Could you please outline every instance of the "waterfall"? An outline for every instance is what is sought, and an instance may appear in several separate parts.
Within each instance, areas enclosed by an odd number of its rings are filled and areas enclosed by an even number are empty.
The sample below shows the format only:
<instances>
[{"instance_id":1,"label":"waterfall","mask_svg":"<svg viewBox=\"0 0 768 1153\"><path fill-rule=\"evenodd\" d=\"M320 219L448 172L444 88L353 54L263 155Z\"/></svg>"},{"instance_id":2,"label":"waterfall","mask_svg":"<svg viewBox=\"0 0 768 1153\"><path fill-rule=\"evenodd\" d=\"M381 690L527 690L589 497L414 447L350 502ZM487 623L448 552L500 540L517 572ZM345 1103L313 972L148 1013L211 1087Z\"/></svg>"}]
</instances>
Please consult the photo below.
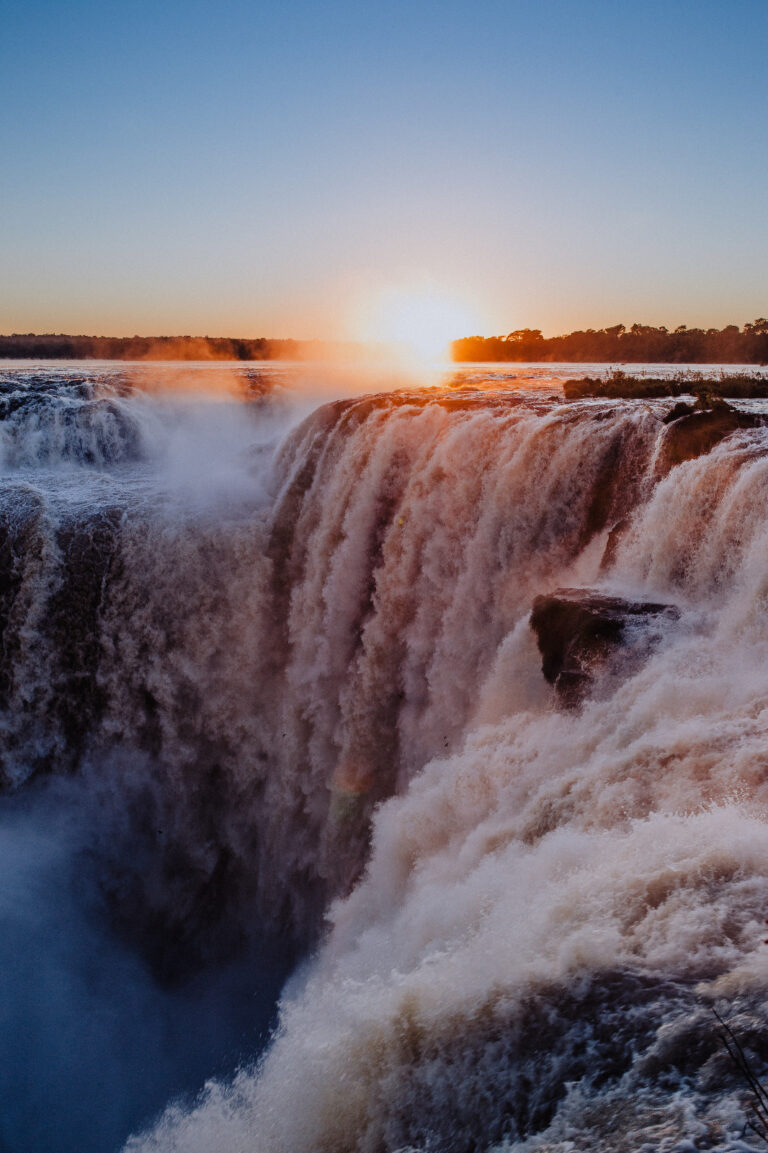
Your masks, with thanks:
<instances>
[{"instance_id":1,"label":"waterfall","mask_svg":"<svg viewBox=\"0 0 768 1153\"><path fill-rule=\"evenodd\" d=\"M733 1016L758 1069L767 1057L768 745L768 433L757 420L670 468L670 402L564 402L552 389L459 377L450 388L402 388L312 406L268 389L215 401L155 394L95 372L78 382L65 374L25 385L8 372L0 444L0 769L10 805L35 796L77 796L78 854L107 929L162 987L180 987L260 950L281 973L304 957L281 995L278 1028L264 1052L209 1081L198 1100L175 1103L126 1150L285 1153L513 1150L739 1148L745 1119L739 1084L718 1041L713 1006ZM660 619L636 615L577 650L581 689L570 701L542 675L542 637L530 626L533 601L566 589L574 603L663 607Z\"/></svg>"}]
</instances>

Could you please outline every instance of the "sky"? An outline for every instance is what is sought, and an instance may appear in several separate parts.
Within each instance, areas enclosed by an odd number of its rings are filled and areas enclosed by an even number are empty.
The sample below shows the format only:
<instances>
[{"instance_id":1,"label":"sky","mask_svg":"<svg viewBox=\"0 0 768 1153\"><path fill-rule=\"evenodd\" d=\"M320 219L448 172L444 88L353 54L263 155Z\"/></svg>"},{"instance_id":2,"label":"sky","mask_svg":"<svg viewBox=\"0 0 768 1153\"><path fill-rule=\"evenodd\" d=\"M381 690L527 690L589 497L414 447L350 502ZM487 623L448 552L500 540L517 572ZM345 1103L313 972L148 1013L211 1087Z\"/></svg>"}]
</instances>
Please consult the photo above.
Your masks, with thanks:
<instances>
[{"instance_id":1,"label":"sky","mask_svg":"<svg viewBox=\"0 0 768 1153\"><path fill-rule=\"evenodd\" d=\"M548 334L620 323L721 326L768 314L768 0L376 0L216 0L1 0L0 13L0 332L61 332L114 335L163 333L344 339L388 337L408 302L431 298L463 335L536 327Z\"/></svg>"}]
</instances>

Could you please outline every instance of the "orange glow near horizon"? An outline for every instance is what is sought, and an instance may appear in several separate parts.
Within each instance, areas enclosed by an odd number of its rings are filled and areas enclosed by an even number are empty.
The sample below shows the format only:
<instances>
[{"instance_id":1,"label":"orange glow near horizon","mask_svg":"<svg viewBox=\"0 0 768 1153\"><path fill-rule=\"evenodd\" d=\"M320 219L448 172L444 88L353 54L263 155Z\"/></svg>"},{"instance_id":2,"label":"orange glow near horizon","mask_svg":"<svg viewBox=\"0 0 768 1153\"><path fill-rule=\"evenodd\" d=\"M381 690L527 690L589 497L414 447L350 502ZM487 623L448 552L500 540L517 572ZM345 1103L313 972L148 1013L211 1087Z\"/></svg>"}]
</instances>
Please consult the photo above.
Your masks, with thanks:
<instances>
[{"instance_id":1,"label":"orange glow near horizon","mask_svg":"<svg viewBox=\"0 0 768 1153\"><path fill-rule=\"evenodd\" d=\"M478 331L480 326L475 311L458 297L439 287L427 285L412 288L404 287L384 290L365 307L358 323L359 335L364 340L390 345L408 359L423 362L433 362L448 359L450 343L460 337Z\"/></svg>"}]
</instances>

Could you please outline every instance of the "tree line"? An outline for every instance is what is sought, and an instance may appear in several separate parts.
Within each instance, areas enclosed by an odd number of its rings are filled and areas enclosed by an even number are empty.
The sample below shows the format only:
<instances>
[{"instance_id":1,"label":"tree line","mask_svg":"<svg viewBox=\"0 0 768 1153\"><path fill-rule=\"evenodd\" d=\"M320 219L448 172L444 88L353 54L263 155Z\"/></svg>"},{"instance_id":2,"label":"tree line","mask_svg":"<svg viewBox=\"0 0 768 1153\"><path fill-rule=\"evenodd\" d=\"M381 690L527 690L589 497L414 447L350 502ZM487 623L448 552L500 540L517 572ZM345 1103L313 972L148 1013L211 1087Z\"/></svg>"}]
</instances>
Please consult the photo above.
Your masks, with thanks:
<instances>
[{"instance_id":1,"label":"tree line","mask_svg":"<svg viewBox=\"0 0 768 1153\"><path fill-rule=\"evenodd\" d=\"M240 360L245 361L294 358L303 356L312 343L287 340L220 338L183 336L131 337L75 336L62 334L15 334L0 337L0 358L140 360Z\"/></svg>"},{"instance_id":2,"label":"tree line","mask_svg":"<svg viewBox=\"0 0 768 1153\"><path fill-rule=\"evenodd\" d=\"M506 335L490 337L473 336L455 340L451 346L452 358L456 362L477 361L561 362L768 364L768 319L759 318L740 329L735 324L718 329L652 327L635 323L628 329L622 323L603 329L588 329L546 338L539 329L517 329ZM284 339L175 336L141 337L114 337L31 333L0 336L0 358L202 361L209 360L255 361L277 359L346 358L356 350L351 344Z\"/></svg>"},{"instance_id":3,"label":"tree line","mask_svg":"<svg viewBox=\"0 0 768 1153\"><path fill-rule=\"evenodd\" d=\"M574 362L768 364L768 319L761 317L743 326L729 325L722 329L687 328L684 324L673 330L634 323L629 329L621 323L608 328L582 330L547 338L537 329L518 329L504 336L489 337L473 336L454 341L451 347L453 361Z\"/></svg>"}]
</instances>

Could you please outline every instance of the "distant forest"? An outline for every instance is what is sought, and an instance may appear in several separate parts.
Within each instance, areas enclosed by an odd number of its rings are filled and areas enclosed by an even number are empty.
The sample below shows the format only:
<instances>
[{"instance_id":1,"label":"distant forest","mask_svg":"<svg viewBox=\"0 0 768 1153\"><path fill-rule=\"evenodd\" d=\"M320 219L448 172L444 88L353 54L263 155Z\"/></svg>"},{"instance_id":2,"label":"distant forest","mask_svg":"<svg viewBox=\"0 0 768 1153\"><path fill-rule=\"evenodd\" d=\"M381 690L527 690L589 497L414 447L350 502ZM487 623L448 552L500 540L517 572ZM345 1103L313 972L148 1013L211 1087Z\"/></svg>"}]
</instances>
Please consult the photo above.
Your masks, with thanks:
<instances>
[{"instance_id":1,"label":"distant forest","mask_svg":"<svg viewBox=\"0 0 768 1153\"><path fill-rule=\"evenodd\" d=\"M692 328L682 325L671 331L666 328L635 324L628 328L621 324L599 330L589 329L547 338L537 329L518 329L505 336L484 338L477 335L454 341L451 347L453 361L586 362L768 364L768 319L760 318L740 328L731 324L721 330Z\"/></svg>"},{"instance_id":2,"label":"distant forest","mask_svg":"<svg viewBox=\"0 0 768 1153\"><path fill-rule=\"evenodd\" d=\"M680 327L673 329L634 324L628 329L621 323L608 328L582 330L547 338L537 329L520 329L498 337L473 336L454 341L451 346L452 359L457 362L476 361L658 363L768 364L768 320L760 318L739 328L731 324L721 330ZM219 360L253 361L283 359L346 358L358 356L364 346L341 342L179 336L129 337L16 334L0 337L0 358L192 361Z\"/></svg>"},{"instance_id":3,"label":"distant forest","mask_svg":"<svg viewBox=\"0 0 768 1153\"><path fill-rule=\"evenodd\" d=\"M140 360L178 360L187 361L210 360L238 360L247 361L277 359L307 358L314 352L326 355L334 347L323 342L307 342L287 340L220 338L181 336L142 337L138 336L124 338L93 336L14 334L9 336L0 336L0 358Z\"/></svg>"}]
</instances>

